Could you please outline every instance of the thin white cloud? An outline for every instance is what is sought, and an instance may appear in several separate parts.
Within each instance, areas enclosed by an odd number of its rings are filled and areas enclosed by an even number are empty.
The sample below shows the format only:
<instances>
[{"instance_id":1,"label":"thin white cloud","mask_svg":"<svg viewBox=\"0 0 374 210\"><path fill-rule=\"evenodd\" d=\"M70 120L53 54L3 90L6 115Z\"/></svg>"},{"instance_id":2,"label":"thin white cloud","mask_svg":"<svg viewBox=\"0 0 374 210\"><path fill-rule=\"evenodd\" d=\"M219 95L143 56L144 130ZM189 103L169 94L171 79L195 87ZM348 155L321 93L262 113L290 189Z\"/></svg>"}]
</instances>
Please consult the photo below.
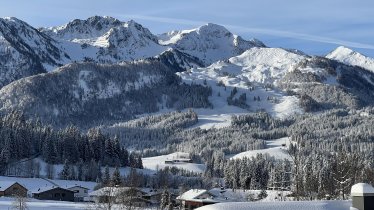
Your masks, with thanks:
<instances>
[{"instance_id":1,"label":"thin white cloud","mask_svg":"<svg viewBox=\"0 0 374 210\"><path fill-rule=\"evenodd\" d=\"M232 25L225 25L226 27L238 30L239 31L245 32L249 32L263 34L277 36L296 39L305 40L323 43L342 45L349 47L364 49L374 49L374 45L363 43L355 42L327 37L312 35L306 34L287 31L258 28L252 28L240 26Z\"/></svg>"},{"instance_id":2,"label":"thin white cloud","mask_svg":"<svg viewBox=\"0 0 374 210\"><path fill-rule=\"evenodd\" d=\"M231 29L235 30L239 32L248 32L269 35L295 39L311 41L315 42L332 44L341 45L354 48L367 49L374 50L374 45L369 44L338 39L333 38L329 37L319 36L289 31L276 30L260 28L255 28L233 25L221 24L224 26ZM185 25L193 26L197 26L202 25L207 23L207 21L197 21L185 19L171 18L154 16L140 15L117 15L124 18L130 18L155 22L167 23Z\"/></svg>"}]
</instances>

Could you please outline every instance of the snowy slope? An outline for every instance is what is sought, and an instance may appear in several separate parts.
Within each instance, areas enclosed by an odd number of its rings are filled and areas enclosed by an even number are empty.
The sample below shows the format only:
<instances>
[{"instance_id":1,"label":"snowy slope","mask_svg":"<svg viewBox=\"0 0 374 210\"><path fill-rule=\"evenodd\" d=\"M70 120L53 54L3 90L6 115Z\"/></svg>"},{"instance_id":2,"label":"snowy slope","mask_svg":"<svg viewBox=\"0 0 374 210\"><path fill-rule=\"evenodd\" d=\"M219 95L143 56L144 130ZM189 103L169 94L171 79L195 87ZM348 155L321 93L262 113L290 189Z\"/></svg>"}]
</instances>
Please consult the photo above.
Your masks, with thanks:
<instances>
[{"instance_id":1,"label":"snowy slope","mask_svg":"<svg viewBox=\"0 0 374 210\"><path fill-rule=\"evenodd\" d=\"M351 205L351 201L298 201L300 202L294 201L285 201L281 202L248 202L228 203L224 203L209 205L202 207L198 208L198 210L225 210L229 209L242 210L275 210L273 209L282 210L349 210Z\"/></svg>"},{"instance_id":2,"label":"snowy slope","mask_svg":"<svg viewBox=\"0 0 374 210\"><path fill-rule=\"evenodd\" d=\"M240 54L246 50L252 47L264 47L263 43L257 40L246 41L239 36L235 35L228 31L225 27L210 23L197 28L191 30L173 31L159 36L160 44L171 46L175 48L191 55L199 58L207 65L208 65L219 60L224 60L229 58Z\"/></svg>"},{"instance_id":3,"label":"snowy slope","mask_svg":"<svg viewBox=\"0 0 374 210\"><path fill-rule=\"evenodd\" d=\"M374 58L368 57L352 50L343 46L340 46L326 56L326 58L327 58L339 61L346 64L351 65L358 66L369 70L373 72L374 72Z\"/></svg>"},{"instance_id":4,"label":"snowy slope","mask_svg":"<svg viewBox=\"0 0 374 210\"><path fill-rule=\"evenodd\" d=\"M175 167L198 173L202 173L204 172L206 167L204 164L188 163L184 163L166 164L165 163L166 160L172 160L177 158L181 156L188 156L188 153L185 153L177 152L168 155L156 156L154 157L142 158L144 168L147 169L155 170L162 169L168 166L169 167Z\"/></svg>"},{"instance_id":5,"label":"snowy slope","mask_svg":"<svg viewBox=\"0 0 374 210\"><path fill-rule=\"evenodd\" d=\"M264 110L278 117L286 117L293 114L302 112L298 104L298 98L294 96L288 96L275 87L271 89L266 88L267 84L275 84L297 65L301 61L307 57L278 48L258 48L254 47L235 57L230 58L227 62L219 61L205 68L194 68L189 71L178 73L186 83L196 83L212 87L212 95L209 99L212 103L214 108L210 110L204 109L199 109L195 110L199 116L200 127L207 128L214 126L222 127L230 124L230 115L239 114ZM236 97L244 93L246 94L246 102L249 106L249 109L240 108L236 106L228 105L227 100L234 87L239 91L235 96ZM260 100L253 99L259 97Z\"/></svg>"},{"instance_id":6,"label":"snowy slope","mask_svg":"<svg viewBox=\"0 0 374 210\"><path fill-rule=\"evenodd\" d=\"M266 154L280 160L286 159L290 159L290 157L287 152L288 147L289 143L289 138L287 137L283 138L266 141L267 148L266 149L258 150L251 150L237 154L231 157L231 159L236 159L247 158L256 157L258 153L259 154ZM283 148L282 144L286 144L285 148L284 146Z\"/></svg>"}]
</instances>

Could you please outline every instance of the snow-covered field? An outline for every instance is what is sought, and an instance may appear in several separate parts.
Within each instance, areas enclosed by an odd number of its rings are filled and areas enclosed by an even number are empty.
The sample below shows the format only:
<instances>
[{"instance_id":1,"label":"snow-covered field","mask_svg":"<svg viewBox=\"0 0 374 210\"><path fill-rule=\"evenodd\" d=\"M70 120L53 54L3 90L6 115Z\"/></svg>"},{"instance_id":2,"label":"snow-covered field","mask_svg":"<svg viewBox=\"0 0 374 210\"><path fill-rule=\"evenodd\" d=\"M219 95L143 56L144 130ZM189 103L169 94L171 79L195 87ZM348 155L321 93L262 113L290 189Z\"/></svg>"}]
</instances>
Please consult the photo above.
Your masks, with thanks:
<instances>
[{"instance_id":1,"label":"snow-covered field","mask_svg":"<svg viewBox=\"0 0 374 210\"><path fill-rule=\"evenodd\" d=\"M297 210L349 210L351 206L351 201L283 201L281 202L248 202L226 203L222 203L211 205L206 206L198 208L198 210L239 210Z\"/></svg>"},{"instance_id":2,"label":"snow-covered field","mask_svg":"<svg viewBox=\"0 0 374 210\"><path fill-rule=\"evenodd\" d=\"M70 202L52 201L42 201L33 199L29 199L27 203L27 206L29 210L70 210L85 209L89 209L89 205L85 203L74 203ZM13 209L13 199L11 198L0 198L0 209L3 210Z\"/></svg>"},{"instance_id":3,"label":"snow-covered field","mask_svg":"<svg viewBox=\"0 0 374 210\"><path fill-rule=\"evenodd\" d=\"M177 152L171 154L159 156L144 158L142 158L144 168L146 169L155 170L162 169L168 166L169 167L175 167L191 171L198 173L202 173L204 172L206 167L204 164L188 163L184 163L166 164L165 163L166 160L170 160L177 159L183 156L188 156L188 153Z\"/></svg>"},{"instance_id":4,"label":"snow-covered field","mask_svg":"<svg viewBox=\"0 0 374 210\"><path fill-rule=\"evenodd\" d=\"M101 209L103 208L98 208L95 204L91 203L75 203L71 202L53 201L47 201L49 200L44 201L33 199L28 199L27 204L28 210L94 210ZM1 199L0 197L0 210L9 210L14 209L12 204L14 199L10 198L6 198L2 197ZM114 205L111 209L114 210L122 210L125 208ZM158 208L153 208L148 207L144 208L141 208L141 210L155 210Z\"/></svg>"},{"instance_id":5,"label":"snow-covered field","mask_svg":"<svg viewBox=\"0 0 374 210\"><path fill-rule=\"evenodd\" d=\"M287 151L286 151L288 147L290 142L288 137L284 137L286 138L283 138L272 140L267 141L267 146L268 148L260 150L251 150L237 154L232 156L228 156L228 158L235 159L240 159L246 157L248 158L255 157L259 154L267 154L281 160L286 159L290 159L290 157L287 153ZM282 144L284 145L285 143L286 147L282 146Z\"/></svg>"}]
</instances>

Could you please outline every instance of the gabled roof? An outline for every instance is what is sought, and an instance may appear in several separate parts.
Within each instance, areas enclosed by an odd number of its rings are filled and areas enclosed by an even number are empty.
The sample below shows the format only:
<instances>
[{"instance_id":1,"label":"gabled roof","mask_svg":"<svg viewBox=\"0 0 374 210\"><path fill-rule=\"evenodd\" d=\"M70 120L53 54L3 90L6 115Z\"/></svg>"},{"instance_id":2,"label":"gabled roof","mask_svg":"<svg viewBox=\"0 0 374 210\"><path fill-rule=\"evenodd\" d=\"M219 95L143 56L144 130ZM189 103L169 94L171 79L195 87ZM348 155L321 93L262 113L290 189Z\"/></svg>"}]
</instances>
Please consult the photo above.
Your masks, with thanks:
<instances>
[{"instance_id":1,"label":"gabled roof","mask_svg":"<svg viewBox=\"0 0 374 210\"><path fill-rule=\"evenodd\" d=\"M10 187L15 184L19 184L21 186L26 189L25 187L17 182L13 181L0 181L0 191L4 191Z\"/></svg>"},{"instance_id":2,"label":"gabled roof","mask_svg":"<svg viewBox=\"0 0 374 210\"><path fill-rule=\"evenodd\" d=\"M177 199L182 200L191 200L195 199L201 195L205 193L211 194L208 190L202 189L192 189L188 191L177 197Z\"/></svg>"},{"instance_id":3,"label":"gabled roof","mask_svg":"<svg viewBox=\"0 0 374 210\"><path fill-rule=\"evenodd\" d=\"M33 195L34 194L38 194L40 193L49 191L55 189L61 189L67 191L73 192L73 191L57 186L45 186L47 187L42 187L35 189L31 191Z\"/></svg>"},{"instance_id":4,"label":"gabled roof","mask_svg":"<svg viewBox=\"0 0 374 210\"><path fill-rule=\"evenodd\" d=\"M80 185L67 185L63 188L68 189L70 189L76 187L88 190L91 190L88 188L84 187Z\"/></svg>"}]
</instances>

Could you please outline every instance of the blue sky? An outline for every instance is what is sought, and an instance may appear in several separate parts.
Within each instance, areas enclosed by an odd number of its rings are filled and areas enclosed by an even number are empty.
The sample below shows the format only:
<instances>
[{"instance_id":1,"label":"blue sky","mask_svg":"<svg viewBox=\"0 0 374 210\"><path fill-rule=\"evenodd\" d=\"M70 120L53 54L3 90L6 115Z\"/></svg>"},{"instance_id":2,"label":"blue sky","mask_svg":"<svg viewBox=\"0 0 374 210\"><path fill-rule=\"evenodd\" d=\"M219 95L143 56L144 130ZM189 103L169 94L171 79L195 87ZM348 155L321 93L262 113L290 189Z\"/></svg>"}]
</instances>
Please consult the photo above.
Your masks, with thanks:
<instances>
[{"instance_id":1,"label":"blue sky","mask_svg":"<svg viewBox=\"0 0 374 210\"><path fill-rule=\"evenodd\" d=\"M344 45L374 58L374 0L311 0L307 1L299 0L193 0L90 0L63 0L59 1L43 0L0 0L0 17L13 16L23 20L36 27L61 25L75 18L83 19L95 15L103 15L112 16L124 21L133 19L148 28L154 33L158 34L166 31L194 28L206 23L210 22L226 26L231 31L247 39L254 37L259 39L269 46L274 47L296 48L311 54L323 55L340 45Z\"/></svg>"}]
</instances>

